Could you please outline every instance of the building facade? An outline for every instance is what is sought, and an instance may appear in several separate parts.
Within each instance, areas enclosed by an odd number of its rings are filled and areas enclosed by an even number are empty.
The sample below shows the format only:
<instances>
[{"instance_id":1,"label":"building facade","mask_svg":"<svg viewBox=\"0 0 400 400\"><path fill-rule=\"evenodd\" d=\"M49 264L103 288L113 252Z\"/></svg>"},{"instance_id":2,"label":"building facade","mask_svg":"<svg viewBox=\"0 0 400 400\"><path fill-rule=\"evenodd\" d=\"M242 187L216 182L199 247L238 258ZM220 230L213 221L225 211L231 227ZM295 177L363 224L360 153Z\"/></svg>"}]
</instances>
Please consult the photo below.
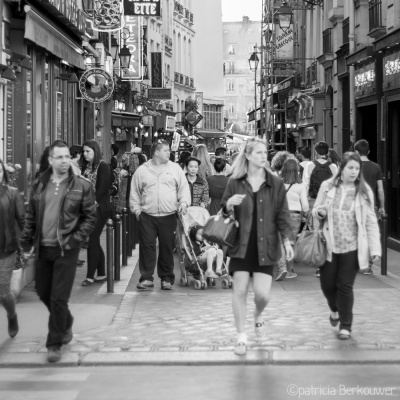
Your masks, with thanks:
<instances>
[{"instance_id":1,"label":"building facade","mask_svg":"<svg viewBox=\"0 0 400 400\"><path fill-rule=\"evenodd\" d=\"M224 88L225 110L224 115L227 129L239 134L256 135L256 127L255 120L248 121L248 113L260 106L260 64L255 72L251 71L249 65L249 58L254 51L254 47L261 42L261 22L254 21L250 21L248 17L244 16L242 21L230 22L223 22L223 52L224 74Z\"/></svg>"}]
</instances>

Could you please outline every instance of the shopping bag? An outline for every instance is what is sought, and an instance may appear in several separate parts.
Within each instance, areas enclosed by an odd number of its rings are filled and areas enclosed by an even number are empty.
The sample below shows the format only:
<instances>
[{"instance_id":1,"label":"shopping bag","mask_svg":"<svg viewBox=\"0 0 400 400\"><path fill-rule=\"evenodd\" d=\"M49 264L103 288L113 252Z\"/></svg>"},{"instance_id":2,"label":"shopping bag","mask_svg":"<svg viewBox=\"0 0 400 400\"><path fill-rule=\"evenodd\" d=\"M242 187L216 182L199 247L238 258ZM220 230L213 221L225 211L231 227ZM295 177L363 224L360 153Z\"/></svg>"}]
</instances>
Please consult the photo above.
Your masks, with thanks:
<instances>
[{"instance_id":1,"label":"shopping bag","mask_svg":"<svg viewBox=\"0 0 400 400\"><path fill-rule=\"evenodd\" d=\"M10 291L14 294L15 298L18 298L22 291L24 282L24 271L23 267L18 269L14 269L12 275L10 285Z\"/></svg>"},{"instance_id":2,"label":"shopping bag","mask_svg":"<svg viewBox=\"0 0 400 400\"><path fill-rule=\"evenodd\" d=\"M208 242L217 244L221 246L225 246L234 247L238 239L239 227L239 223L235 220L233 212L227 217L224 217L221 209L215 216L211 216L207 221L204 227L203 236Z\"/></svg>"},{"instance_id":3,"label":"shopping bag","mask_svg":"<svg viewBox=\"0 0 400 400\"><path fill-rule=\"evenodd\" d=\"M310 215L296 242L294 250L294 258L295 262L300 263L314 267L321 267L326 262L327 254L326 240L324 238L322 230L323 222L321 222L319 228L313 231L308 230L309 223L312 216Z\"/></svg>"}]
</instances>

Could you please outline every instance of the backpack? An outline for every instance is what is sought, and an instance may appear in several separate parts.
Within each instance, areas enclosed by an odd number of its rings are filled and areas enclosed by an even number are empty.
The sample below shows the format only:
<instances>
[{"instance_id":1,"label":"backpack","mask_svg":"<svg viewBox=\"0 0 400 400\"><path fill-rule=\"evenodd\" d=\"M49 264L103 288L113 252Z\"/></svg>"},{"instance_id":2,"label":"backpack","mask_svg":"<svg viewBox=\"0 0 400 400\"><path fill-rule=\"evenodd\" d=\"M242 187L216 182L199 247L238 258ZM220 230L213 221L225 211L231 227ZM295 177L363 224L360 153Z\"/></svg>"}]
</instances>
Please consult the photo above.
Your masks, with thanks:
<instances>
[{"instance_id":1,"label":"backpack","mask_svg":"<svg viewBox=\"0 0 400 400\"><path fill-rule=\"evenodd\" d=\"M110 165L110 193L112 197L116 196L118 194L120 185L120 178L119 173L117 169L112 169Z\"/></svg>"},{"instance_id":2,"label":"backpack","mask_svg":"<svg viewBox=\"0 0 400 400\"><path fill-rule=\"evenodd\" d=\"M315 166L312 172L310 177L309 196L314 199L317 197L319 189L323 181L329 179L333 175L330 168L331 162L327 162L323 164L319 163L318 161L314 161Z\"/></svg>"}]
</instances>

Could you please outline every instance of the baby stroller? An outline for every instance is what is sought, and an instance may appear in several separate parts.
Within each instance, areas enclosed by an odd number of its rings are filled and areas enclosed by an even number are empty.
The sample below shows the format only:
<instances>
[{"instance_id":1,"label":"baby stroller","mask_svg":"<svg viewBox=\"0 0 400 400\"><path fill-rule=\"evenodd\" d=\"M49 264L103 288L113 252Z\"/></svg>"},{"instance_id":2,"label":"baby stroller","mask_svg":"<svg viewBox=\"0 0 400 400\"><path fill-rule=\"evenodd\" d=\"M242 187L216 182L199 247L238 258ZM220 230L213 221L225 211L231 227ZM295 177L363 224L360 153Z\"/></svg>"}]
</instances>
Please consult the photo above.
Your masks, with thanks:
<instances>
[{"instance_id":1,"label":"baby stroller","mask_svg":"<svg viewBox=\"0 0 400 400\"><path fill-rule=\"evenodd\" d=\"M206 208L194 206L187 209L187 214L185 215L179 214L179 219L177 228L178 240L181 274L180 282L181 286L189 286L189 281L188 277L191 276L195 279L194 285L195 289L206 289L207 286L216 286L216 280L213 278L205 278L203 269L201 264L198 260L194 251L189 235L190 228L195 225L200 225L204 226L210 216ZM223 266L227 272L227 274L222 281L222 287L225 289L233 287L233 282L228 270L228 262L223 264Z\"/></svg>"}]
</instances>

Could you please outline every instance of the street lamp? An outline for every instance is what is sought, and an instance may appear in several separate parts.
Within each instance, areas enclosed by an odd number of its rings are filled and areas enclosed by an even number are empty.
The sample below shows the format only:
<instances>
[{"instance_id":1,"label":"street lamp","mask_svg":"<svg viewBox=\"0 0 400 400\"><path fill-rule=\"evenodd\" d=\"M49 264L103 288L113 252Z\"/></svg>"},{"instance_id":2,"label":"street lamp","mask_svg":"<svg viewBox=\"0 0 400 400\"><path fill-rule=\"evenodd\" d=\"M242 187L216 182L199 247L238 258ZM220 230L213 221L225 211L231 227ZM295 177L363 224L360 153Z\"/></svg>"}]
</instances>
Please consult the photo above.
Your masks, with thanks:
<instances>
[{"instance_id":1,"label":"street lamp","mask_svg":"<svg viewBox=\"0 0 400 400\"><path fill-rule=\"evenodd\" d=\"M111 38L111 46L110 51L114 64L116 60L119 47L119 44L115 36L112 35Z\"/></svg>"},{"instance_id":2,"label":"street lamp","mask_svg":"<svg viewBox=\"0 0 400 400\"><path fill-rule=\"evenodd\" d=\"M255 102L254 107L254 111L255 131L256 135L254 136L257 136L257 123L256 114L257 94L257 70L259 62L259 61L256 50L258 46L254 46L254 51L251 55L248 61L249 61L250 71L254 71L255 79L254 83L255 87L254 92L254 98ZM261 103L260 105L260 120L261 118Z\"/></svg>"},{"instance_id":3,"label":"street lamp","mask_svg":"<svg viewBox=\"0 0 400 400\"><path fill-rule=\"evenodd\" d=\"M278 17L279 23L280 28L284 31L287 31L290 27L293 21L293 13L291 7L285 4L283 4L278 10L275 15Z\"/></svg>"},{"instance_id":4,"label":"street lamp","mask_svg":"<svg viewBox=\"0 0 400 400\"><path fill-rule=\"evenodd\" d=\"M119 55L121 66L124 69L128 69L130 64L131 54L129 50L126 45L125 43L124 45L121 49L118 55Z\"/></svg>"}]
</instances>

